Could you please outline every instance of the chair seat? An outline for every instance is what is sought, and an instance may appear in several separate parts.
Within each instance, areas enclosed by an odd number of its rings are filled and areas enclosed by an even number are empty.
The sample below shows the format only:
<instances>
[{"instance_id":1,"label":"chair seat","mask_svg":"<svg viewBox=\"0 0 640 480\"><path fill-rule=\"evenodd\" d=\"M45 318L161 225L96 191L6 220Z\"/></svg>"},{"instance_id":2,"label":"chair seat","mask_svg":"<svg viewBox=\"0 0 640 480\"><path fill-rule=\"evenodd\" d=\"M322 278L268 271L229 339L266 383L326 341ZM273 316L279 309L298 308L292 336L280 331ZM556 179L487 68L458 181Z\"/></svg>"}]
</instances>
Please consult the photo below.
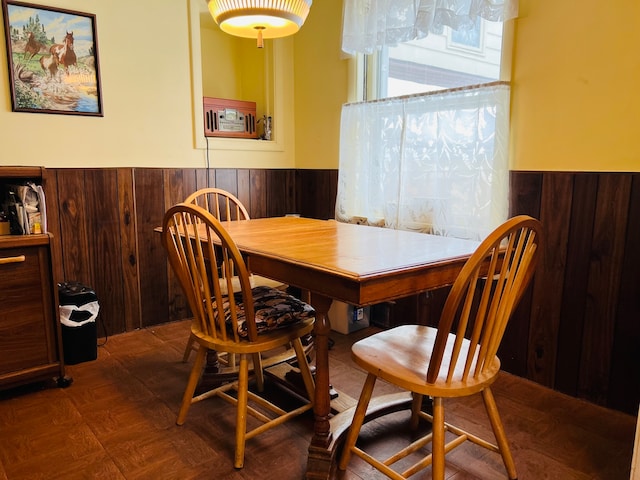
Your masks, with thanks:
<instances>
[{"instance_id":1,"label":"chair seat","mask_svg":"<svg viewBox=\"0 0 640 480\"><path fill-rule=\"evenodd\" d=\"M304 337L312 332L314 327L315 317L302 320L287 327L274 330L270 332L259 335L257 341L251 342L246 339L238 343L231 339L226 341L221 338L215 339L200 330L198 322L193 322L191 328L191 332L198 339L198 343L207 347L207 348L237 354L263 352L266 350L274 349L286 344L296 338Z\"/></svg>"},{"instance_id":2,"label":"chair seat","mask_svg":"<svg viewBox=\"0 0 640 480\"><path fill-rule=\"evenodd\" d=\"M254 311L254 321L258 335L263 335L272 331L282 329L306 319L315 317L315 310L308 304L288 294L284 291L266 286L259 286L251 289ZM243 292L236 292L233 299L235 304L233 311L236 316L235 320L232 315L232 307L229 296L225 295L222 301L224 319L230 334L234 334L234 324L237 324L237 334L244 339L248 336L247 320L243 303ZM219 306L215 301L213 313L217 319Z\"/></svg>"},{"instance_id":3,"label":"chair seat","mask_svg":"<svg viewBox=\"0 0 640 480\"><path fill-rule=\"evenodd\" d=\"M404 325L380 332L357 342L352 348L352 359L362 368L389 382L411 391L425 395L443 397L455 397L475 393L480 391L495 380L500 369L500 362L497 355L485 371L476 377L471 376L465 381L461 380L464 364L461 360L457 366L450 384L445 381L449 365L447 361L452 355L445 354L437 381L431 385L426 382L426 372L431 358L438 329L417 325ZM460 358L464 359L468 350L469 342L463 341ZM456 335L450 334L445 352L450 352Z\"/></svg>"}]
</instances>

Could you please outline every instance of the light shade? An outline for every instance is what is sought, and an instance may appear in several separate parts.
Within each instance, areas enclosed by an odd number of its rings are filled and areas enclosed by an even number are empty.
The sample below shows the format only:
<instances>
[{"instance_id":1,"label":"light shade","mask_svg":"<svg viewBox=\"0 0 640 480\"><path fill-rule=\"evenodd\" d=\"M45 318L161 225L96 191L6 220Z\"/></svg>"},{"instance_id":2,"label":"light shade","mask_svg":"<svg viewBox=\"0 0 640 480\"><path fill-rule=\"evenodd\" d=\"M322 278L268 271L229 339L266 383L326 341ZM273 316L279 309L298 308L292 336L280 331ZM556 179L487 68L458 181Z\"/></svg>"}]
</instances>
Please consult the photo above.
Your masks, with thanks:
<instances>
[{"instance_id":1,"label":"light shade","mask_svg":"<svg viewBox=\"0 0 640 480\"><path fill-rule=\"evenodd\" d=\"M313 0L208 0L208 8L213 18L223 31L229 34L241 37L258 39L258 47L262 38L277 38L287 36L296 33L301 27L306 19Z\"/></svg>"}]
</instances>

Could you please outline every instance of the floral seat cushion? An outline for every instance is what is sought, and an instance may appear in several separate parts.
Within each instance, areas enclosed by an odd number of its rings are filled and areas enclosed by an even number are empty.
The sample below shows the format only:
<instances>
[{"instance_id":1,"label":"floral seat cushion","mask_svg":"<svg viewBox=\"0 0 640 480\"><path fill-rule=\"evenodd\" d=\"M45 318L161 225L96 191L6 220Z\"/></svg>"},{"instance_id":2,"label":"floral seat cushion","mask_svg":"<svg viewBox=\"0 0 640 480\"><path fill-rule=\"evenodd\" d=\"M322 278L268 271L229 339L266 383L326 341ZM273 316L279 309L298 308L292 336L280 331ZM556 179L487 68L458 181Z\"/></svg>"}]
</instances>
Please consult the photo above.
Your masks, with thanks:
<instances>
[{"instance_id":1,"label":"floral seat cushion","mask_svg":"<svg viewBox=\"0 0 640 480\"><path fill-rule=\"evenodd\" d=\"M308 304L285 292L278 289L266 286L259 286L252 289L256 325L258 334L264 334L278 329L287 327L298 322L315 317L315 310ZM238 291L234 296L238 320L238 334L242 337L248 337L244 307L242 303L242 294ZM224 301L225 321L229 329L233 329L228 300Z\"/></svg>"}]
</instances>

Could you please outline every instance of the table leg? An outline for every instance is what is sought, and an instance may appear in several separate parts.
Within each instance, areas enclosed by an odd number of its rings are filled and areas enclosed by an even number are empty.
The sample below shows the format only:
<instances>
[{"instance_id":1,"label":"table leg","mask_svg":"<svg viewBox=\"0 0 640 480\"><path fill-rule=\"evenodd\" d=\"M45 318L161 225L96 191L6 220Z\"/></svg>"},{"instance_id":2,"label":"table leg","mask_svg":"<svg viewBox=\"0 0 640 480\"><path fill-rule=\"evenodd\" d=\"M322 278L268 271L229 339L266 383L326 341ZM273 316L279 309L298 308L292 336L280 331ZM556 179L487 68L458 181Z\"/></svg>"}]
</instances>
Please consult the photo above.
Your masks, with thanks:
<instances>
[{"instance_id":1,"label":"table leg","mask_svg":"<svg viewBox=\"0 0 640 480\"><path fill-rule=\"evenodd\" d=\"M331 305L332 299L312 293L310 302L316 310L316 322L314 328L315 338L314 342L316 357L314 412L315 417L313 434L308 451L308 460L305 480L329 480L335 472L337 452L350 425L355 407L354 406L331 417L329 361L328 348L331 327L327 313ZM382 396L372 399L365 418L365 423L381 415L411 408L412 396L406 392L401 392Z\"/></svg>"},{"instance_id":2,"label":"table leg","mask_svg":"<svg viewBox=\"0 0 640 480\"><path fill-rule=\"evenodd\" d=\"M328 479L333 461L333 457L335 453L331 447L333 438L330 426L330 391L328 345L329 341L330 323L327 314L333 299L311 293L311 303L316 311L316 319L314 328L315 338L314 343L316 364L314 410L314 431L309 450L306 479Z\"/></svg>"}]
</instances>

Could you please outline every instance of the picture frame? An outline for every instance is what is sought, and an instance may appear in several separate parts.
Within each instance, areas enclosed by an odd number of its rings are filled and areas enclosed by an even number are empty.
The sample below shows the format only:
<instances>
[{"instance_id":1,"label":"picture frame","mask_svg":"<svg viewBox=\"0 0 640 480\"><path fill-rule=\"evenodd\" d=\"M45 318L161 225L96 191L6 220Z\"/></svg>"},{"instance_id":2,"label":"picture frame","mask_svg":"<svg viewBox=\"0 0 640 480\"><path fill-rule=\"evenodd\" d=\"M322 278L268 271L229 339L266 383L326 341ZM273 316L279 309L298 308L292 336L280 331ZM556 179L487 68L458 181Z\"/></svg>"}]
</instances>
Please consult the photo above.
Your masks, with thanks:
<instances>
[{"instance_id":1,"label":"picture frame","mask_svg":"<svg viewBox=\"0 0 640 480\"><path fill-rule=\"evenodd\" d=\"M76 11L10 0L2 0L3 13L12 106L14 112L96 116L103 117L96 24L95 15Z\"/></svg>"}]
</instances>

